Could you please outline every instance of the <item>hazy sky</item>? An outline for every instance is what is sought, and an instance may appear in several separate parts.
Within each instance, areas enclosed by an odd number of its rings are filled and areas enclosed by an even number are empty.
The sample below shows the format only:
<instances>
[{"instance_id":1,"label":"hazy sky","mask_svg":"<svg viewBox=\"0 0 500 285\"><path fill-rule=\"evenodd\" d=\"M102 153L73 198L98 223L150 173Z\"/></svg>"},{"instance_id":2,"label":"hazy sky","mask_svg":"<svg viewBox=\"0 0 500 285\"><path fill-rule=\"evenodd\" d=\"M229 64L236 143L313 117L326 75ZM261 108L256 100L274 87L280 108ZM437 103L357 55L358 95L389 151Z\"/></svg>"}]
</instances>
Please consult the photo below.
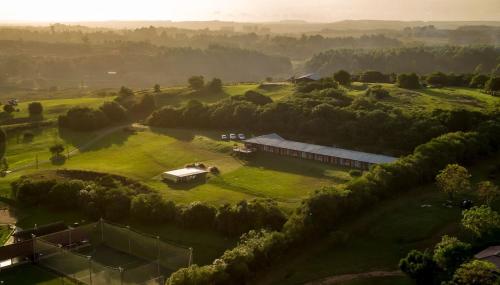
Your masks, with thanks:
<instances>
[{"instance_id":1,"label":"hazy sky","mask_svg":"<svg viewBox=\"0 0 500 285\"><path fill-rule=\"evenodd\" d=\"M137 20L215 20L248 21L271 21L292 19L319 22L328 22L349 19L415 20L500 20L500 0L174 0L19 0L0 0L0 21L43 21L47 22L64 21Z\"/></svg>"}]
</instances>

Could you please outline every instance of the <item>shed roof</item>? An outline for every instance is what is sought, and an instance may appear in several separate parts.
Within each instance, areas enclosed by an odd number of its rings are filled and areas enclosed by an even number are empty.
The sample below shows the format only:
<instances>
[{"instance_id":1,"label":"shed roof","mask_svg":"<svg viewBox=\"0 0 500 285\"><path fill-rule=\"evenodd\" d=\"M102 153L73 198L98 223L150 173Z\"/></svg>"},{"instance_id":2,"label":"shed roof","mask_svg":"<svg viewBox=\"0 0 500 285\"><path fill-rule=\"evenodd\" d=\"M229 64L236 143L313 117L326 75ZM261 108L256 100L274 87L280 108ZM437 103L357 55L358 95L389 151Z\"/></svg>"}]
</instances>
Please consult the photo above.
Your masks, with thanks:
<instances>
[{"instance_id":1,"label":"shed roof","mask_svg":"<svg viewBox=\"0 0 500 285\"><path fill-rule=\"evenodd\" d=\"M209 172L203 169L192 167L187 167L189 168L184 168L170 171L166 172L163 173L169 175L170 175L178 177L183 177L200 174L207 173Z\"/></svg>"},{"instance_id":2,"label":"shed roof","mask_svg":"<svg viewBox=\"0 0 500 285\"><path fill-rule=\"evenodd\" d=\"M305 74L300 76L294 79L297 79L295 80L306 79L317 80L321 79L321 76L317 75L319 74L313 73L308 73L310 74Z\"/></svg>"},{"instance_id":3,"label":"shed roof","mask_svg":"<svg viewBox=\"0 0 500 285\"><path fill-rule=\"evenodd\" d=\"M383 163L388 163L397 160L397 158L389 156L356 151L333 147L324 146L305 143L286 140L277 134L270 134L252 138L245 140L245 142L282 148L315 154L335 157L376 164Z\"/></svg>"},{"instance_id":4,"label":"shed roof","mask_svg":"<svg viewBox=\"0 0 500 285\"><path fill-rule=\"evenodd\" d=\"M481 259L493 256L499 256L500 254L500 246L491 246L474 255L475 258L480 259Z\"/></svg>"}]
</instances>

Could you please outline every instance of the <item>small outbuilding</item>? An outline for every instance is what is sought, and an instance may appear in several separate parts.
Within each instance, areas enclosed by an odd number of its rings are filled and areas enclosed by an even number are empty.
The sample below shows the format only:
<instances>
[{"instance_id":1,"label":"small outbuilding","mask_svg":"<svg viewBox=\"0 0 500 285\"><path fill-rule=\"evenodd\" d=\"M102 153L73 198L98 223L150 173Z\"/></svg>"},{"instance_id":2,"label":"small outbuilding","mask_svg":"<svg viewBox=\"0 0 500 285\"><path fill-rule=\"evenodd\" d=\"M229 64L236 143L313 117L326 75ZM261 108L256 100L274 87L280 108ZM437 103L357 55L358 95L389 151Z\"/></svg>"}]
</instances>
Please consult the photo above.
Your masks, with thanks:
<instances>
[{"instance_id":1,"label":"small outbuilding","mask_svg":"<svg viewBox=\"0 0 500 285\"><path fill-rule=\"evenodd\" d=\"M500 269L500 246L491 246L474 255L474 258L480 260L488 261L496 265L496 267Z\"/></svg>"},{"instance_id":2,"label":"small outbuilding","mask_svg":"<svg viewBox=\"0 0 500 285\"><path fill-rule=\"evenodd\" d=\"M162 174L162 178L165 180L176 183L185 182L196 180L200 180L205 179L208 172L207 170L195 167L188 167L184 168L165 172Z\"/></svg>"}]
</instances>

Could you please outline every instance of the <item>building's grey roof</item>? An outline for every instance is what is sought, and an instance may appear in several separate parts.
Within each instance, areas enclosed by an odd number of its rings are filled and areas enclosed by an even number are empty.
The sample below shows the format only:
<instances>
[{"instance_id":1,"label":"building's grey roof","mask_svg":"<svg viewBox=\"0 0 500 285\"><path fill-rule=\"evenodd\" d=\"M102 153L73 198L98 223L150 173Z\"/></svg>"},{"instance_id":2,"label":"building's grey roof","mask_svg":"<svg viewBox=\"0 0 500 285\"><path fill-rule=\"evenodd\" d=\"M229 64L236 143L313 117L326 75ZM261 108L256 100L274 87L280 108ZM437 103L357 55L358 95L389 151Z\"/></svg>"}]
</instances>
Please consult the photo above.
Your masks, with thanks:
<instances>
[{"instance_id":1,"label":"building's grey roof","mask_svg":"<svg viewBox=\"0 0 500 285\"><path fill-rule=\"evenodd\" d=\"M475 258L477 259L481 259L492 256L499 256L500 254L500 246L491 246L474 255Z\"/></svg>"},{"instance_id":2,"label":"building's grey roof","mask_svg":"<svg viewBox=\"0 0 500 285\"><path fill-rule=\"evenodd\" d=\"M303 75L302 75L294 79L298 80L296 79L302 79L307 78L313 80L317 80L321 79L320 75L319 75L315 73L311 73Z\"/></svg>"},{"instance_id":3,"label":"building's grey roof","mask_svg":"<svg viewBox=\"0 0 500 285\"><path fill-rule=\"evenodd\" d=\"M245 142L276 147L309 153L330 156L375 164L394 162L397 158L388 156L355 151L332 147L323 146L305 143L286 140L274 133L252 138L245 140Z\"/></svg>"},{"instance_id":4,"label":"building's grey roof","mask_svg":"<svg viewBox=\"0 0 500 285\"><path fill-rule=\"evenodd\" d=\"M476 254L473 256L477 259L483 260L491 262L496 265L497 268L500 268L500 246L491 246Z\"/></svg>"}]
</instances>

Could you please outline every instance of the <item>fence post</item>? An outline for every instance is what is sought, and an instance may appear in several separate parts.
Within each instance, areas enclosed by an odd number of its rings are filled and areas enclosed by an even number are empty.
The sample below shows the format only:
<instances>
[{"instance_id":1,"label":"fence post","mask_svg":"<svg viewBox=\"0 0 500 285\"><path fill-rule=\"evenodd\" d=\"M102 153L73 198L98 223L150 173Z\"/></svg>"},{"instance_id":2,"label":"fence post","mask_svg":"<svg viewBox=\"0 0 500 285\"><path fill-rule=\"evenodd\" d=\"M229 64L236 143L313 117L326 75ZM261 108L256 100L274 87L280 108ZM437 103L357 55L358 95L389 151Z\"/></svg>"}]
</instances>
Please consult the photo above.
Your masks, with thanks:
<instances>
[{"instance_id":1,"label":"fence post","mask_svg":"<svg viewBox=\"0 0 500 285\"><path fill-rule=\"evenodd\" d=\"M131 253L131 233L130 226L127 225L126 227L127 231L128 241L128 251L130 255Z\"/></svg>"},{"instance_id":2,"label":"fence post","mask_svg":"<svg viewBox=\"0 0 500 285\"><path fill-rule=\"evenodd\" d=\"M72 227L69 227L69 242L68 247L69 249L72 243Z\"/></svg>"},{"instance_id":3,"label":"fence post","mask_svg":"<svg viewBox=\"0 0 500 285\"><path fill-rule=\"evenodd\" d=\"M160 255L161 257L160 252L161 252L160 247L160 237L158 236L156 236L157 242L157 247L158 251L157 256L157 265L158 275L160 275Z\"/></svg>"},{"instance_id":4,"label":"fence post","mask_svg":"<svg viewBox=\"0 0 500 285\"><path fill-rule=\"evenodd\" d=\"M33 255L33 263L36 263L36 235L34 234L32 234L32 239Z\"/></svg>"},{"instance_id":5,"label":"fence post","mask_svg":"<svg viewBox=\"0 0 500 285\"><path fill-rule=\"evenodd\" d=\"M121 267L118 268L120 272L120 284L123 285L123 277L124 273L123 275L124 269Z\"/></svg>"},{"instance_id":6,"label":"fence post","mask_svg":"<svg viewBox=\"0 0 500 285\"><path fill-rule=\"evenodd\" d=\"M191 246L189 249L190 254L189 252L189 262L188 266L191 266L192 262L193 254L193 249Z\"/></svg>"},{"instance_id":7,"label":"fence post","mask_svg":"<svg viewBox=\"0 0 500 285\"><path fill-rule=\"evenodd\" d=\"M103 220L101 217L100 219L101 235L101 242L104 242L104 235L103 224Z\"/></svg>"},{"instance_id":8,"label":"fence post","mask_svg":"<svg viewBox=\"0 0 500 285\"><path fill-rule=\"evenodd\" d=\"M91 256L86 257L88 258L89 264L89 280L91 285L93 284L92 277L92 263Z\"/></svg>"}]
</instances>

